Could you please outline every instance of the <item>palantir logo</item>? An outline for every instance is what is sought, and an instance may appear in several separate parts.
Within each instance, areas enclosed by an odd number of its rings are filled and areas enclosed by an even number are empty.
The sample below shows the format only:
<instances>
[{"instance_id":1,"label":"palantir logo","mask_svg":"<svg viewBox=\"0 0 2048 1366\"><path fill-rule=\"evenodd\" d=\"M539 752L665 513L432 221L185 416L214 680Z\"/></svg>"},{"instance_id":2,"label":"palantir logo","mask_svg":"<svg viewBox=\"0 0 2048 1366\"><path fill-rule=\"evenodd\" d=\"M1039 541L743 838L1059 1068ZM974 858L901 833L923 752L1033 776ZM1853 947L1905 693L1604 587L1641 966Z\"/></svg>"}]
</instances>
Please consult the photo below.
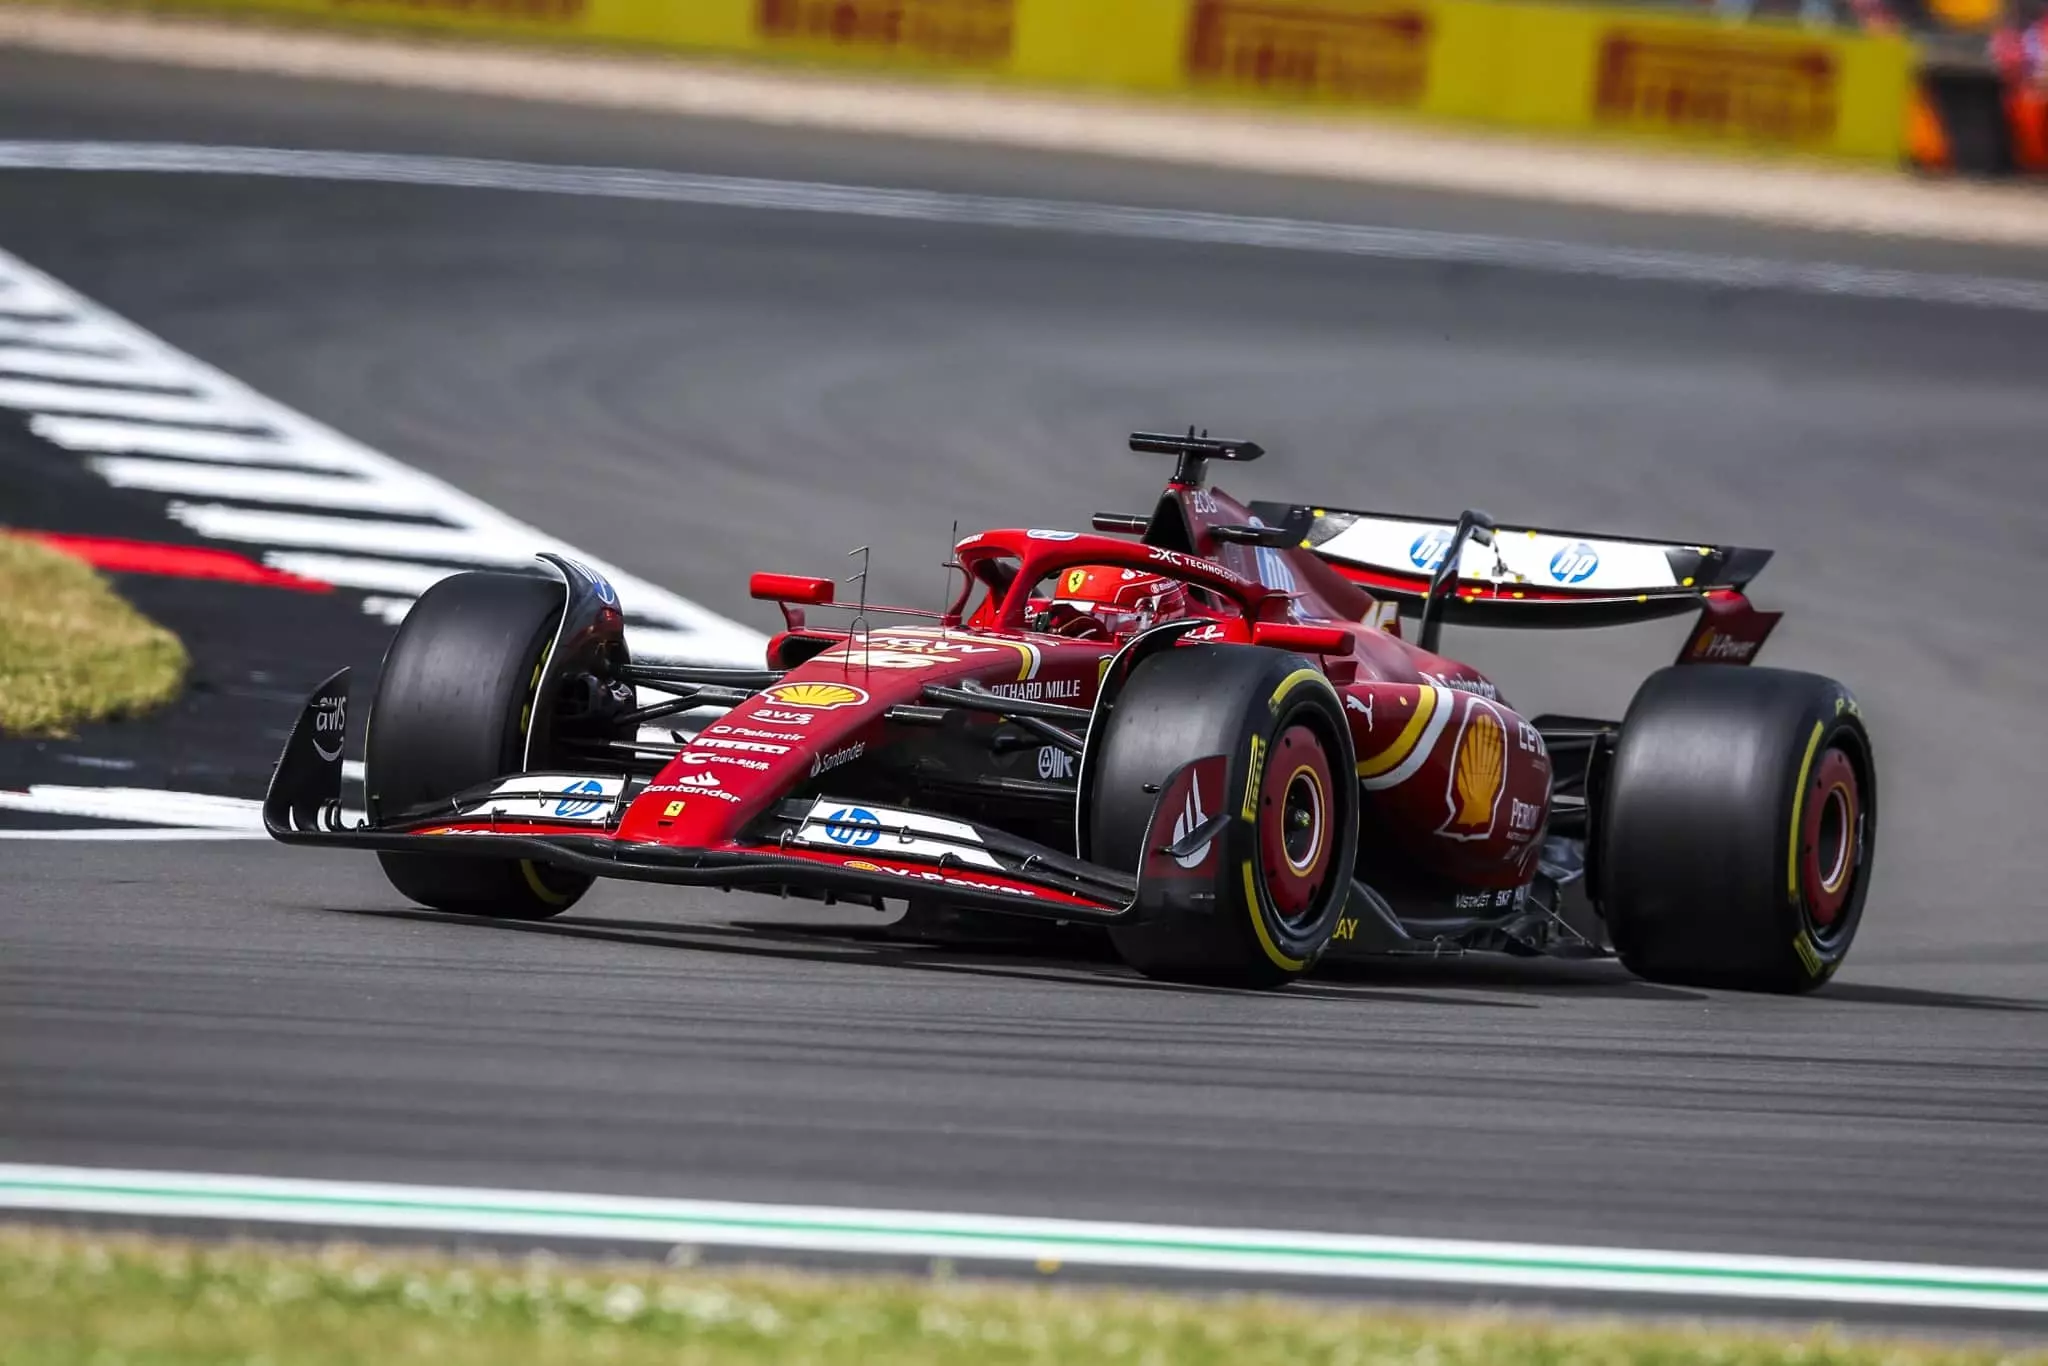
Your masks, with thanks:
<instances>
[{"instance_id":1,"label":"palantir logo","mask_svg":"<svg viewBox=\"0 0 2048 1366\"><path fill-rule=\"evenodd\" d=\"M570 794L583 794L583 796L570 795L564 796L557 801L554 812L555 816L566 819L576 819L594 814L603 807L606 793L602 783L595 779L586 778L570 786L566 791ZM598 800L586 800L593 795Z\"/></svg>"},{"instance_id":2,"label":"palantir logo","mask_svg":"<svg viewBox=\"0 0 2048 1366\"><path fill-rule=\"evenodd\" d=\"M1444 528L1435 528L1417 537L1409 548L1409 558L1415 566L1427 572L1432 572L1439 567L1452 538L1452 530Z\"/></svg>"},{"instance_id":3,"label":"palantir logo","mask_svg":"<svg viewBox=\"0 0 2048 1366\"><path fill-rule=\"evenodd\" d=\"M844 807L834 812L827 818L827 834L834 842L851 847L868 847L878 842L881 831L879 818L870 810L856 807Z\"/></svg>"},{"instance_id":4,"label":"palantir logo","mask_svg":"<svg viewBox=\"0 0 2048 1366\"><path fill-rule=\"evenodd\" d=\"M1593 547L1583 541L1575 543L1556 552L1549 562L1549 572L1557 582L1569 585L1581 584L1596 571L1600 562L1599 555Z\"/></svg>"}]
</instances>

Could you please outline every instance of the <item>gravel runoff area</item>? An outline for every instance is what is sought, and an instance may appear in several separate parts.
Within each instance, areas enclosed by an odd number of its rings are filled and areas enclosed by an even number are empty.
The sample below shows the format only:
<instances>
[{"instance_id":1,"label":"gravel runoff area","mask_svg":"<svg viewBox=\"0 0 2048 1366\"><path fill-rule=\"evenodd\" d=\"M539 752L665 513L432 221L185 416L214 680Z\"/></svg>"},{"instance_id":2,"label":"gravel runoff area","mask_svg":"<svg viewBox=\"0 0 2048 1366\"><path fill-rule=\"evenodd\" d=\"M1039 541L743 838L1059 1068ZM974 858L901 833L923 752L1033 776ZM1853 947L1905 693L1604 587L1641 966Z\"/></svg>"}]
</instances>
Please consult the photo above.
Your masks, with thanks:
<instances>
[{"instance_id":1,"label":"gravel runoff area","mask_svg":"<svg viewBox=\"0 0 2048 1366\"><path fill-rule=\"evenodd\" d=\"M338 33L279 24L19 4L0 8L0 45L210 69L232 69L851 131L925 137L1391 184L1646 212L1711 216L1815 229L2022 246L2048 245L2048 190L2030 186L1928 180L1829 163L1745 160L1613 144L1589 145L1397 122L1309 117L1090 96L1033 92L592 50L549 51L417 34Z\"/></svg>"}]
</instances>

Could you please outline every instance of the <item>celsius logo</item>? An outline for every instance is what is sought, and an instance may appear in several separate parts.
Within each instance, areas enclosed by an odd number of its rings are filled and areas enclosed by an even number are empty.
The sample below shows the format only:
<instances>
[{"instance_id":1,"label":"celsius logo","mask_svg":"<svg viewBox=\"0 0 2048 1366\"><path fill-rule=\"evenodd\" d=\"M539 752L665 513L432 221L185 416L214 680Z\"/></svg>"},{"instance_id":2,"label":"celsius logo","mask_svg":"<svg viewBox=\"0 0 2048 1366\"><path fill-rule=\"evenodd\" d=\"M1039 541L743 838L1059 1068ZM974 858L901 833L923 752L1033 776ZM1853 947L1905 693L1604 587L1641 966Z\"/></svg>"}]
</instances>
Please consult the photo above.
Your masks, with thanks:
<instances>
[{"instance_id":1,"label":"celsius logo","mask_svg":"<svg viewBox=\"0 0 2048 1366\"><path fill-rule=\"evenodd\" d=\"M1199 772L1190 774L1190 790L1181 812L1177 817L1173 831L1173 842L1177 845L1204 824L1208 818L1203 806L1200 789ZM1175 857L1175 862L1184 869L1193 869L1207 858L1213 845L1213 840L1205 842L1187 855Z\"/></svg>"},{"instance_id":2,"label":"celsius logo","mask_svg":"<svg viewBox=\"0 0 2048 1366\"><path fill-rule=\"evenodd\" d=\"M857 807L846 807L833 812L827 819L827 835L836 843L852 847L868 847L878 842L881 831L879 818L871 811Z\"/></svg>"},{"instance_id":3,"label":"celsius logo","mask_svg":"<svg viewBox=\"0 0 2048 1366\"><path fill-rule=\"evenodd\" d=\"M1037 758L1037 773L1042 780L1055 781L1068 781L1074 777L1074 758L1070 753L1056 746L1047 745L1039 750Z\"/></svg>"},{"instance_id":4,"label":"celsius logo","mask_svg":"<svg viewBox=\"0 0 2048 1366\"><path fill-rule=\"evenodd\" d=\"M313 746L320 759L329 763L338 761L342 753L346 726L345 695L319 698L315 704ZM331 746L322 743L322 736L331 736Z\"/></svg>"},{"instance_id":5,"label":"celsius logo","mask_svg":"<svg viewBox=\"0 0 2048 1366\"><path fill-rule=\"evenodd\" d=\"M1558 583L1572 585L1582 583L1598 569L1600 559L1596 549L1584 542L1577 542L1555 553L1549 563L1549 572Z\"/></svg>"},{"instance_id":6,"label":"celsius logo","mask_svg":"<svg viewBox=\"0 0 2048 1366\"><path fill-rule=\"evenodd\" d=\"M603 784L596 779L585 779L568 788L566 793L582 795L567 795L558 800L554 813L559 818L571 819L584 817L599 811L604 804L605 792ZM593 796L598 800L587 800Z\"/></svg>"},{"instance_id":7,"label":"celsius logo","mask_svg":"<svg viewBox=\"0 0 2048 1366\"><path fill-rule=\"evenodd\" d=\"M1439 566L1452 538L1452 531L1444 528L1435 528L1420 535L1412 543L1408 552L1411 562L1417 567L1426 571L1433 571Z\"/></svg>"}]
</instances>

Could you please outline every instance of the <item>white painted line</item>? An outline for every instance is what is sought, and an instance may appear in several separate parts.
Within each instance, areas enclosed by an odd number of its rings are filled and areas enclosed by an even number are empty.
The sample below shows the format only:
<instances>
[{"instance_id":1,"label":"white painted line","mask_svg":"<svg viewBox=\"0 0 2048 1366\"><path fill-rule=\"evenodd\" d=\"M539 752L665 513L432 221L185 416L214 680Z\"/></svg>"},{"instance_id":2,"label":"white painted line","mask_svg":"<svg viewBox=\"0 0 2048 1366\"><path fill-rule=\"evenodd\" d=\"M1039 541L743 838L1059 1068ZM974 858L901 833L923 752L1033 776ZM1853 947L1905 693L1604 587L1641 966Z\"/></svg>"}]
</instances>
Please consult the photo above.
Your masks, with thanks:
<instances>
[{"instance_id":1,"label":"white painted line","mask_svg":"<svg viewBox=\"0 0 2048 1366\"><path fill-rule=\"evenodd\" d=\"M553 165L450 157L156 143L0 141L0 168L92 172L213 174L483 189L874 218L1302 252L1394 260L1482 265L1573 276L2048 312L2048 281L1649 249L1328 222L1087 203L601 167Z\"/></svg>"},{"instance_id":2,"label":"white painted line","mask_svg":"<svg viewBox=\"0 0 2048 1366\"><path fill-rule=\"evenodd\" d=\"M364 598L362 604L365 614L375 617L394 627L401 623L409 613L415 602L414 598L372 595Z\"/></svg>"},{"instance_id":3,"label":"white painted line","mask_svg":"<svg viewBox=\"0 0 2048 1366\"><path fill-rule=\"evenodd\" d=\"M566 555L576 553L548 539L538 540L501 527L464 527L375 521L236 507L217 503L195 504L172 502L167 510L172 518L207 537L266 545L306 547L407 558L446 560L483 565L523 567L532 563L535 549L558 549Z\"/></svg>"},{"instance_id":4,"label":"white painted line","mask_svg":"<svg viewBox=\"0 0 2048 1366\"><path fill-rule=\"evenodd\" d=\"M0 829L0 840L31 841L182 841L216 839L266 839L259 800L155 789L34 784L25 789L0 789L0 810L130 823L124 826L47 829ZM360 822L363 812L343 808L342 819Z\"/></svg>"},{"instance_id":5,"label":"white painted line","mask_svg":"<svg viewBox=\"0 0 2048 1366\"><path fill-rule=\"evenodd\" d=\"M405 1230L1032 1263L1043 1262L1262 1277L1312 1277L1368 1283L1390 1282L2048 1314L2048 1273L2039 1270L1673 1252L1626 1248L1494 1242L719 1201L44 1166L0 1165L0 1208L142 1217Z\"/></svg>"},{"instance_id":6,"label":"white painted line","mask_svg":"<svg viewBox=\"0 0 2048 1366\"><path fill-rule=\"evenodd\" d=\"M190 842L244 840L268 840L267 831L220 828L116 827L110 826L45 829L0 829L0 841L79 842Z\"/></svg>"},{"instance_id":7,"label":"white painted line","mask_svg":"<svg viewBox=\"0 0 2048 1366\"><path fill-rule=\"evenodd\" d=\"M348 471L353 467L345 449L325 447L302 436L288 442L269 435L175 429L100 418L39 414L30 420L30 431L55 445L74 451L155 455L231 464L264 464Z\"/></svg>"},{"instance_id":8,"label":"white painted line","mask_svg":"<svg viewBox=\"0 0 2048 1366\"><path fill-rule=\"evenodd\" d=\"M353 475L253 469L135 456L92 457L89 465L114 487L244 501L429 516L434 512L432 490L394 480L372 483Z\"/></svg>"},{"instance_id":9,"label":"white painted line","mask_svg":"<svg viewBox=\"0 0 2048 1366\"><path fill-rule=\"evenodd\" d=\"M391 560L319 553L269 552L263 556L264 563L273 568L345 587L379 593L416 597L453 571L446 567Z\"/></svg>"},{"instance_id":10,"label":"white painted line","mask_svg":"<svg viewBox=\"0 0 2048 1366\"><path fill-rule=\"evenodd\" d=\"M100 345L90 334L89 325L81 321L21 323L0 318L0 343L30 346L36 349L83 355L111 357L122 353L120 348Z\"/></svg>"},{"instance_id":11,"label":"white painted line","mask_svg":"<svg viewBox=\"0 0 2048 1366\"><path fill-rule=\"evenodd\" d=\"M74 382L96 382L134 385L153 384L166 389L185 390L190 379L170 367L152 363L150 358L128 355L84 354L77 351L60 351L16 343L10 344L0 337L0 373Z\"/></svg>"},{"instance_id":12,"label":"white painted line","mask_svg":"<svg viewBox=\"0 0 2048 1366\"><path fill-rule=\"evenodd\" d=\"M258 424L252 413L225 405L216 397L204 394L169 394L154 390L122 389L0 378L0 405L30 412L49 412L247 428Z\"/></svg>"},{"instance_id":13,"label":"white painted line","mask_svg":"<svg viewBox=\"0 0 2048 1366\"><path fill-rule=\"evenodd\" d=\"M659 654L718 664L759 665L766 637L568 544L281 405L100 307L13 256L0 251L0 321L8 347L0 356L41 356L43 379L0 379L0 405L29 413L31 431L60 448L99 458L92 466L118 484L212 501L174 501L167 511L208 538L248 543L261 552L300 550L354 566L352 577L302 570L327 581L386 595L378 611L387 614L465 564L530 567L541 550L573 557L611 578L633 624L648 627L669 647ZM439 524L401 523L284 510L309 507L370 514L412 513L430 516ZM43 341L81 348L95 357L89 364L30 350ZM182 385L188 396L62 381L91 378L107 385ZM328 477L246 469L253 464L320 470ZM244 431L158 428L146 424L167 421Z\"/></svg>"},{"instance_id":14,"label":"white painted line","mask_svg":"<svg viewBox=\"0 0 2048 1366\"><path fill-rule=\"evenodd\" d=\"M153 789L121 787L93 787L37 784L21 790L0 788L0 810L144 823L158 826L262 832L261 803L256 800Z\"/></svg>"}]
</instances>

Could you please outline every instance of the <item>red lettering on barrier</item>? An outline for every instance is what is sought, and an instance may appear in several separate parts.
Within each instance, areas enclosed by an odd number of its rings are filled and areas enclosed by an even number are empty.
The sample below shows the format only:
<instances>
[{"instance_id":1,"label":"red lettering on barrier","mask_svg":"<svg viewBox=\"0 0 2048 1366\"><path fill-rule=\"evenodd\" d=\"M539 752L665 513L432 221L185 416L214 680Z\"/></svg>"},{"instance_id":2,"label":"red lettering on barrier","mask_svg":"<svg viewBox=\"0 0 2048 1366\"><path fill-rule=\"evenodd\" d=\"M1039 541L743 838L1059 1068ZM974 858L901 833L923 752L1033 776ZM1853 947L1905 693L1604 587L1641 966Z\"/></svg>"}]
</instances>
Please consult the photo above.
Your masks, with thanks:
<instances>
[{"instance_id":1,"label":"red lettering on barrier","mask_svg":"<svg viewBox=\"0 0 2048 1366\"><path fill-rule=\"evenodd\" d=\"M1433 26L1427 13L1413 8L1356 9L1303 4L1268 4L1247 0L1195 0L1190 16L1184 67L1191 78L1259 93L1386 106L1416 105L1426 92Z\"/></svg>"},{"instance_id":2,"label":"red lettering on barrier","mask_svg":"<svg viewBox=\"0 0 2048 1366\"><path fill-rule=\"evenodd\" d=\"M576 23L585 17L587 0L328 0L336 10L363 6L388 9L396 8L483 19L506 20L553 24Z\"/></svg>"},{"instance_id":3,"label":"red lettering on barrier","mask_svg":"<svg viewBox=\"0 0 2048 1366\"><path fill-rule=\"evenodd\" d=\"M1797 145L1824 143L1835 133L1838 111L1838 72L1834 55L1826 47L1757 42L1732 35L1674 38L1615 27L1603 35L1593 96L1593 115L1598 122L1708 138Z\"/></svg>"},{"instance_id":4,"label":"red lettering on barrier","mask_svg":"<svg viewBox=\"0 0 2048 1366\"><path fill-rule=\"evenodd\" d=\"M992 66L1007 61L1012 51L1014 31L1014 0L757 0L756 31L769 40L865 50L877 56L900 56L965 65Z\"/></svg>"}]
</instances>

